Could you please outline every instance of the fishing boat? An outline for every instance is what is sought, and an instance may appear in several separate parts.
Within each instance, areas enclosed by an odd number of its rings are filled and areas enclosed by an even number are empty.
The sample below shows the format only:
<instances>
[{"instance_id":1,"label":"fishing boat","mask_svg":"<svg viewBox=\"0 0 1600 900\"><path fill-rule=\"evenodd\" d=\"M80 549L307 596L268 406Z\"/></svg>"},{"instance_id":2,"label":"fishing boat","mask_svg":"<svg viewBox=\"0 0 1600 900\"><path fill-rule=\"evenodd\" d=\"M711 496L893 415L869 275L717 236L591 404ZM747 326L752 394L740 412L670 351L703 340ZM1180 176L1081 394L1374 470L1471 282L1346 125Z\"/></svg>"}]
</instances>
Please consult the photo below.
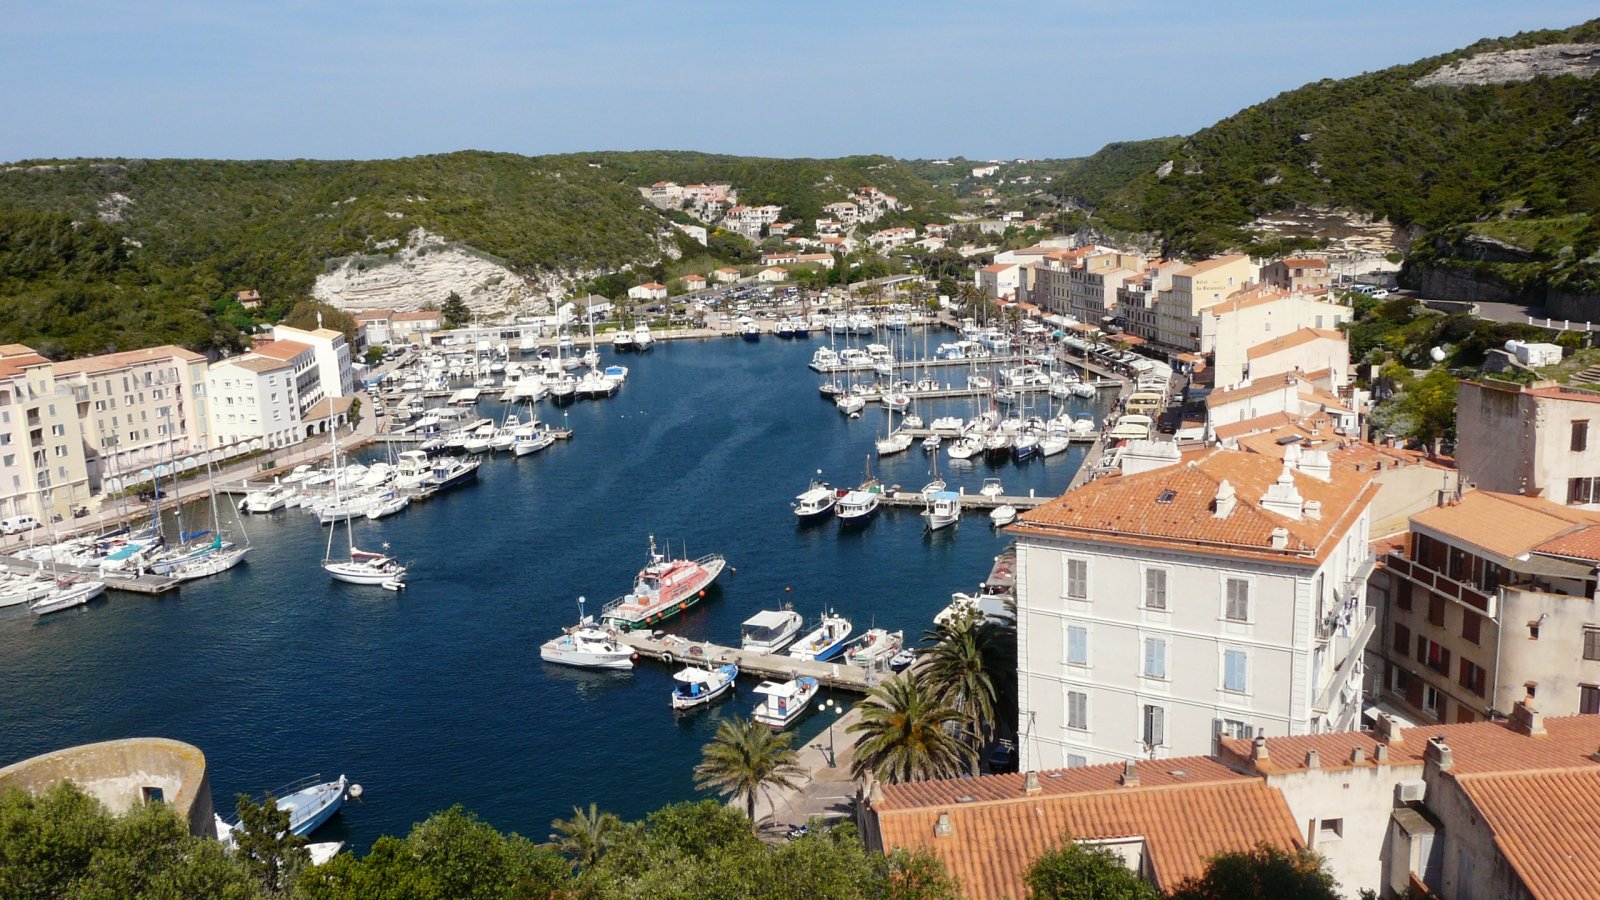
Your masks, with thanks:
<instances>
[{"instance_id":1,"label":"fishing boat","mask_svg":"<svg viewBox=\"0 0 1600 900\"><path fill-rule=\"evenodd\" d=\"M585 668L633 669L636 654L632 649L616 641L614 631L595 624L592 617L584 614L585 599L580 597L578 601L580 614L578 624L572 628L564 630L563 634L542 644L540 650L541 659L547 662Z\"/></svg>"},{"instance_id":2,"label":"fishing boat","mask_svg":"<svg viewBox=\"0 0 1600 900\"><path fill-rule=\"evenodd\" d=\"M667 558L657 550L655 538L650 535L649 562L637 575L633 591L607 604L602 610L601 622L629 630L653 626L672 618L699 603L727 565L725 558L719 554L710 554L695 560Z\"/></svg>"},{"instance_id":3,"label":"fishing boat","mask_svg":"<svg viewBox=\"0 0 1600 900\"><path fill-rule=\"evenodd\" d=\"M1010 524L1016 520L1019 511L1012 505L1007 504L997 507L991 511L990 516L992 524L996 527L1002 527Z\"/></svg>"},{"instance_id":4,"label":"fishing boat","mask_svg":"<svg viewBox=\"0 0 1600 900\"><path fill-rule=\"evenodd\" d=\"M803 625L803 618L801 614L791 609L777 610L764 610L741 623L741 649L763 653L777 653L794 640Z\"/></svg>"},{"instance_id":5,"label":"fishing boat","mask_svg":"<svg viewBox=\"0 0 1600 900\"><path fill-rule=\"evenodd\" d=\"M840 654L854 627L848 619L830 612L823 615L817 627L796 642L788 650L788 655L794 658L804 660L826 661Z\"/></svg>"},{"instance_id":6,"label":"fishing boat","mask_svg":"<svg viewBox=\"0 0 1600 900\"><path fill-rule=\"evenodd\" d=\"M763 696L763 701L755 707L751 718L778 730L782 730L797 720L805 710L818 691L819 685L816 679L808 676L801 676L786 682L763 682L755 688L754 692Z\"/></svg>"},{"instance_id":7,"label":"fishing boat","mask_svg":"<svg viewBox=\"0 0 1600 900\"><path fill-rule=\"evenodd\" d=\"M316 782L320 775L314 775L303 781L294 783L272 793L277 797L277 809L289 812L289 832L297 837L309 835L328 821L341 808L347 797L360 797L361 786L352 784L345 775L329 782ZM238 826L227 822L214 813L218 840L231 847L234 843L233 832Z\"/></svg>"},{"instance_id":8,"label":"fishing boat","mask_svg":"<svg viewBox=\"0 0 1600 900\"><path fill-rule=\"evenodd\" d=\"M915 662L916 656L914 651L907 649L902 649L890 659L889 667L892 672L900 672L908 668Z\"/></svg>"},{"instance_id":9,"label":"fishing boat","mask_svg":"<svg viewBox=\"0 0 1600 900\"><path fill-rule=\"evenodd\" d=\"M881 496L881 488L874 483L871 487L864 487L848 491L838 498L835 508L835 513L842 527L866 524L877 512Z\"/></svg>"},{"instance_id":10,"label":"fishing boat","mask_svg":"<svg viewBox=\"0 0 1600 900\"><path fill-rule=\"evenodd\" d=\"M901 650L904 640L904 631L890 632L882 628L872 628L846 649L845 659L851 664L869 668L873 668L892 657Z\"/></svg>"},{"instance_id":11,"label":"fishing boat","mask_svg":"<svg viewBox=\"0 0 1600 900\"><path fill-rule=\"evenodd\" d=\"M675 710L685 710L708 704L714 700L732 691L739 671L736 665L729 663L710 670L696 667L690 667L674 673L674 687L670 695L670 707Z\"/></svg>"},{"instance_id":12,"label":"fishing boat","mask_svg":"<svg viewBox=\"0 0 1600 900\"><path fill-rule=\"evenodd\" d=\"M752 320L749 321L745 321L740 324L740 335L745 341L752 342L759 342L761 334L759 326Z\"/></svg>"},{"instance_id":13,"label":"fishing boat","mask_svg":"<svg viewBox=\"0 0 1600 900\"><path fill-rule=\"evenodd\" d=\"M519 457L535 453L548 447L555 442L555 436L547 429L540 428L532 424L519 427L511 448L514 455Z\"/></svg>"},{"instance_id":14,"label":"fishing boat","mask_svg":"<svg viewBox=\"0 0 1600 900\"><path fill-rule=\"evenodd\" d=\"M926 495L926 508L922 514L927 531L936 531L959 523L961 508L960 502L961 498L958 492L943 490Z\"/></svg>"},{"instance_id":15,"label":"fishing boat","mask_svg":"<svg viewBox=\"0 0 1600 900\"><path fill-rule=\"evenodd\" d=\"M778 320L775 324L774 330L775 335L781 339L792 339L794 336L794 327L792 319L786 317Z\"/></svg>"},{"instance_id":16,"label":"fishing boat","mask_svg":"<svg viewBox=\"0 0 1600 900\"><path fill-rule=\"evenodd\" d=\"M809 521L829 516L833 512L838 499L844 492L834 488L825 482L814 479L808 489L796 497L793 506L796 517L802 521Z\"/></svg>"}]
</instances>

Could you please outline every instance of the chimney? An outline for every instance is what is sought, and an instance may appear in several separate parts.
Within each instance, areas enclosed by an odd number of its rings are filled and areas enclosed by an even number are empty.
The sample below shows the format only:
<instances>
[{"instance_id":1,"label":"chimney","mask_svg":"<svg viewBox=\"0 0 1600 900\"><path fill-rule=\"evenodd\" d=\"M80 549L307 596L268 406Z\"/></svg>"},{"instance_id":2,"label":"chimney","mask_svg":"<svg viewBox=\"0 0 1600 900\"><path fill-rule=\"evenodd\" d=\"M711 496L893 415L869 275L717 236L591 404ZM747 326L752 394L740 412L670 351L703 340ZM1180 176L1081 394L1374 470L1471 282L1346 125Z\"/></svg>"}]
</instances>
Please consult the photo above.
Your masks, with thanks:
<instances>
[{"instance_id":1,"label":"chimney","mask_svg":"<svg viewBox=\"0 0 1600 900\"><path fill-rule=\"evenodd\" d=\"M1287 549L1289 533L1286 528L1280 526L1273 529L1270 536L1270 545L1272 549L1281 550Z\"/></svg>"},{"instance_id":2,"label":"chimney","mask_svg":"<svg viewBox=\"0 0 1600 900\"><path fill-rule=\"evenodd\" d=\"M1320 769L1320 756L1317 750L1313 749L1306 752L1305 765L1307 769L1312 770Z\"/></svg>"},{"instance_id":3,"label":"chimney","mask_svg":"<svg viewBox=\"0 0 1600 900\"><path fill-rule=\"evenodd\" d=\"M950 837L953 833L953 826L947 812L941 812L936 823L934 830L935 837Z\"/></svg>"},{"instance_id":4,"label":"chimney","mask_svg":"<svg viewBox=\"0 0 1600 900\"><path fill-rule=\"evenodd\" d=\"M1541 736L1546 733L1543 723L1542 714L1539 713L1524 699L1516 702L1513 707L1510 717L1510 726L1514 731L1527 736Z\"/></svg>"},{"instance_id":5,"label":"chimney","mask_svg":"<svg viewBox=\"0 0 1600 900\"><path fill-rule=\"evenodd\" d=\"M1042 789L1039 780L1037 771L1030 770L1025 774L1024 789L1025 795L1034 795L1039 793Z\"/></svg>"},{"instance_id":6,"label":"chimney","mask_svg":"<svg viewBox=\"0 0 1600 900\"><path fill-rule=\"evenodd\" d=\"M1139 777L1135 761L1130 759L1125 762L1124 769L1119 782L1124 787L1139 787Z\"/></svg>"},{"instance_id":7,"label":"chimney","mask_svg":"<svg viewBox=\"0 0 1600 900\"><path fill-rule=\"evenodd\" d=\"M1352 750L1351 757L1351 763L1358 765L1365 762L1366 755L1363 747L1357 747Z\"/></svg>"},{"instance_id":8,"label":"chimney","mask_svg":"<svg viewBox=\"0 0 1600 900\"><path fill-rule=\"evenodd\" d=\"M881 781L874 779L869 795L869 803L874 806L880 803L883 799L883 795L881 787Z\"/></svg>"},{"instance_id":9,"label":"chimney","mask_svg":"<svg viewBox=\"0 0 1600 900\"><path fill-rule=\"evenodd\" d=\"M1251 759L1258 762L1269 759L1269 750L1265 736L1258 736L1252 740Z\"/></svg>"},{"instance_id":10,"label":"chimney","mask_svg":"<svg viewBox=\"0 0 1600 900\"><path fill-rule=\"evenodd\" d=\"M1332 465L1330 456L1326 450L1307 450L1302 453L1297 468L1302 473L1324 482L1330 482Z\"/></svg>"},{"instance_id":11,"label":"chimney","mask_svg":"<svg viewBox=\"0 0 1600 900\"><path fill-rule=\"evenodd\" d=\"M1389 715L1380 713L1377 717L1375 730L1379 741L1383 744L1403 744L1403 728Z\"/></svg>"},{"instance_id":12,"label":"chimney","mask_svg":"<svg viewBox=\"0 0 1600 900\"><path fill-rule=\"evenodd\" d=\"M1373 757L1374 761L1377 765L1387 765L1389 761L1389 748L1387 744L1379 743L1375 748Z\"/></svg>"},{"instance_id":13,"label":"chimney","mask_svg":"<svg viewBox=\"0 0 1600 900\"><path fill-rule=\"evenodd\" d=\"M1219 485L1215 500L1215 518L1222 519L1227 518L1234 508L1236 501L1235 491L1231 483L1224 478Z\"/></svg>"},{"instance_id":14,"label":"chimney","mask_svg":"<svg viewBox=\"0 0 1600 900\"><path fill-rule=\"evenodd\" d=\"M1321 505L1320 501L1314 500L1306 500L1303 507L1303 511L1306 518L1314 520L1320 520L1321 516Z\"/></svg>"},{"instance_id":15,"label":"chimney","mask_svg":"<svg viewBox=\"0 0 1600 900\"><path fill-rule=\"evenodd\" d=\"M1425 752L1424 762L1426 766L1434 767L1440 772L1448 771L1453 766L1453 757L1451 749L1446 742L1445 736L1441 734L1429 740Z\"/></svg>"},{"instance_id":16,"label":"chimney","mask_svg":"<svg viewBox=\"0 0 1600 900\"><path fill-rule=\"evenodd\" d=\"M1302 517L1302 498L1295 486L1290 466L1286 464L1275 483L1270 486L1260 502L1263 509L1276 513L1297 521Z\"/></svg>"}]
</instances>

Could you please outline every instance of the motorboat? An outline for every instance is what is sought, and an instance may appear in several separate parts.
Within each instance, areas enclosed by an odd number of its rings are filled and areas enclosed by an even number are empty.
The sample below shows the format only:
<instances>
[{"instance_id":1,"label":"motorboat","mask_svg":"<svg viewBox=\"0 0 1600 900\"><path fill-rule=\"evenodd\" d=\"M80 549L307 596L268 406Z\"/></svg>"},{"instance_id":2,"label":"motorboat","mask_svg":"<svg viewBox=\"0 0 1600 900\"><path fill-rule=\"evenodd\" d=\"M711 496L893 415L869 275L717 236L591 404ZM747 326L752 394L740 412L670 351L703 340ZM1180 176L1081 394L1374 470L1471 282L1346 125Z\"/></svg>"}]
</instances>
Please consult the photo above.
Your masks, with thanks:
<instances>
[{"instance_id":1,"label":"motorboat","mask_svg":"<svg viewBox=\"0 0 1600 900\"><path fill-rule=\"evenodd\" d=\"M294 494L294 488L281 482L276 482L261 490L252 492L246 496L241 506L244 511L253 514L267 514L285 507L290 496Z\"/></svg>"},{"instance_id":2,"label":"motorboat","mask_svg":"<svg viewBox=\"0 0 1600 900\"><path fill-rule=\"evenodd\" d=\"M557 404L571 403L577 396L577 379L567 371L555 376L546 378L546 383L551 401Z\"/></svg>"},{"instance_id":3,"label":"motorboat","mask_svg":"<svg viewBox=\"0 0 1600 900\"><path fill-rule=\"evenodd\" d=\"M776 653L794 641L804 623L801 614L791 609L777 610L764 610L741 623L741 646L743 650L765 653Z\"/></svg>"},{"instance_id":4,"label":"motorboat","mask_svg":"<svg viewBox=\"0 0 1600 900\"><path fill-rule=\"evenodd\" d=\"M941 448L943 439L939 434L931 434L923 438L921 445L925 452L932 453L936 453Z\"/></svg>"},{"instance_id":5,"label":"motorboat","mask_svg":"<svg viewBox=\"0 0 1600 900\"><path fill-rule=\"evenodd\" d=\"M926 508L922 514L928 531L936 531L958 523L961 511L960 493L952 491L945 490L932 493L926 497Z\"/></svg>"},{"instance_id":6,"label":"motorboat","mask_svg":"<svg viewBox=\"0 0 1600 900\"><path fill-rule=\"evenodd\" d=\"M1004 490L1000 479L996 478L986 478L983 483L979 493L984 496L994 499L1004 495Z\"/></svg>"},{"instance_id":7,"label":"motorboat","mask_svg":"<svg viewBox=\"0 0 1600 900\"><path fill-rule=\"evenodd\" d=\"M564 630L563 634L542 644L540 650L541 659L547 662L583 668L633 669L636 653L632 648L617 642L614 631L594 623L592 616L581 615L584 601L580 598L580 620L577 626Z\"/></svg>"},{"instance_id":8,"label":"motorboat","mask_svg":"<svg viewBox=\"0 0 1600 900\"><path fill-rule=\"evenodd\" d=\"M793 336L798 339L805 339L810 337L811 327L807 320L801 316L797 316L792 320Z\"/></svg>"},{"instance_id":9,"label":"motorboat","mask_svg":"<svg viewBox=\"0 0 1600 900\"><path fill-rule=\"evenodd\" d=\"M839 497L846 492L835 489L825 482L813 480L810 487L795 498L793 506L796 517L804 522L828 516L832 514Z\"/></svg>"},{"instance_id":10,"label":"motorboat","mask_svg":"<svg viewBox=\"0 0 1600 900\"><path fill-rule=\"evenodd\" d=\"M992 524L996 527L1002 527L1012 523L1017 519L1018 511L1014 506L1008 504L997 507L991 511L990 516Z\"/></svg>"},{"instance_id":11,"label":"motorboat","mask_svg":"<svg viewBox=\"0 0 1600 900\"><path fill-rule=\"evenodd\" d=\"M759 342L761 334L759 326L752 320L742 322L739 329L740 335L745 341L754 342Z\"/></svg>"},{"instance_id":12,"label":"motorboat","mask_svg":"<svg viewBox=\"0 0 1600 900\"><path fill-rule=\"evenodd\" d=\"M627 379L629 372L628 367L614 364L605 367L603 370L603 376L617 387L620 387Z\"/></svg>"},{"instance_id":13,"label":"motorboat","mask_svg":"<svg viewBox=\"0 0 1600 900\"><path fill-rule=\"evenodd\" d=\"M845 644L852 632L852 624L847 618L831 613L823 615L817 627L794 643L787 651L789 656L802 660L826 661L842 653Z\"/></svg>"},{"instance_id":14,"label":"motorboat","mask_svg":"<svg viewBox=\"0 0 1600 900\"><path fill-rule=\"evenodd\" d=\"M753 690L764 697L763 701L754 708L752 715L754 720L779 730L786 728L800 717L820 688L817 679L807 676L801 676L785 682L763 682Z\"/></svg>"},{"instance_id":15,"label":"motorboat","mask_svg":"<svg viewBox=\"0 0 1600 900\"><path fill-rule=\"evenodd\" d=\"M675 710L685 710L708 704L733 690L739 670L735 664L729 663L710 669L690 667L674 673L674 687L670 695L670 707Z\"/></svg>"},{"instance_id":16,"label":"motorboat","mask_svg":"<svg viewBox=\"0 0 1600 900\"><path fill-rule=\"evenodd\" d=\"M530 424L519 427L515 434L511 449L514 455L519 457L531 454L547 448L555 442L555 437L549 429L540 428L535 425Z\"/></svg>"},{"instance_id":17,"label":"motorboat","mask_svg":"<svg viewBox=\"0 0 1600 900\"><path fill-rule=\"evenodd\" d=\"M105 592L106 582L95 580L56 579L51 591L28 605L30 612L41 616L84 605Z\"/></svg>"},{"instance_id":18,"label":"motorboat","mask_svg":"<svg viewBox=\"0 0 1600 900\"><path fill-rule=\"evenodd\" d=\"M289 833L296 836L305 836L314 832L338 812L347 798L361 795L360 786L352 784L344 774L332 782L316 782L320 775L315 775L303 781L289 785L277 792L277 809L289 813ZM218 840L228 847L235 843L232 832L239 826L227 822L214 813Z\"/></svg>"},{"instance_id":19,"label":"motorboat","mask_svg":"<svg viewBox=\"0 0 1600 900\"><path fill-rule=\"evenodd\" d=\"M885 437L878 439L875 444L877 452L880 456L896 454L906 451L914 441L912 435L905 431L895 431Z\"/></svg>"},{"instance_id":20,"label":"motorboat","mask_svg":"<svg viewBox=\"0 0 1600 900\"><path fill-rule=\"evenodd\" d=\"M422 486L442 490L460 486L476 479L478 470L482 461L474 459L465 460L453 457L442 457L433 461L429 476Z\"/></svg>"},{"instance_id":21,"label":"motorboat","mask_svg":"<svg viewBox=\"0 0 1600 900\"><path fill-rule=\"evenodd\" d=\"M888 660L902 649L904 636L903 631L890 632L882 628L872 628L856 641L851 643L845 652L845 659L850 664L869 668L873 668Z\"/></svg>"},{"instance_id":22,"label":"motorboat","mask_svg":"<svg viewBox=\"0 0 1600 900\"><path fill-rule=\"evenodd\" d=\"M0 582L0 608L23 604L31 604L51 594L57 587L52 579L17 575L12 574Z\"/></svg>"},{"instance_id":23,"label":"motorboat","mask_svg":"<svg viewBox=\"0 0 1600 900\"><path fill-rule=\"evenodd\" d=\"M318 472L317 468L309 463L296 466L288 475L283 477L282 483L292 485L299 484Z\"/></svg>"},{"instance_id":24,"label":"motorboat","mask_svg":"<svg viewBox=\"0 0 1600 900\"><path fill-rule=\"evenodd\" d=\"M808 366L818 372L826 374L835 370L840 366L841 360L839 354L829 347L824 346L816 349Z\"/></svg>"},{"instance_id":25,"label":"motorboat","mask_svg":"<svg viewBox=\"0 0 1600 900\"><path fill-rule=\"evenodd\" d=\"M658 625L695 606L707 596L707 592L727 565L726 559L719 554L710 554L695 560L669 559L657 550L655 539L652 534L649 546L648 563L637 575L632 593L624 595L609 603L602 609L601 622L629 630Z\"/></svg>"},{"instance_id":26,"label":"motorboat","mask_svg":"<svg viewBox=\"0 0 1600 900\"><path fill-rule=\"evenodd\" d=\"M647 323L642 321L635 324L633 332L634 348L641 352L649 351L655 342L654 338Z\"/></svg>"},{"instance_id":27,"label":"motorboat","mask_svg":"<svg viewBox=\"0 0 1600 900\"><path fill-rule=\"evenodd\" d=\"M612 334L611 340L612 350L619 352L623 352L635 349L636 345L634 336L632 332L624 328L620 328Z\"/></svg>"},{"instance_id":28,"label":"motorboat","mask_svg":"<svg viewBox=\"0 0 1600 900\"><path fill-rule=\"evenodd\" d=\"M881 488L874 483L871 487L864 487L848 491L838 498L835 508L835 515L839 519L841 527L848 527L865 524L876 514L881 497Z\"/></svg>"},{"instance_id":29,"label":"motorboat","mask_svg":"<svg viewBox=\"0 0 1600 900\"><path fill-rule=\"evenodd\" d=\"M616 393L620 383L607 378L603 371L593 368L578 379L576 390L579 396L590 398L608 397Z\"/></svg>"},{"instance_id":30,"label":"motorboat","mask_svg":"<svg viewBox=\"0 0 1600 900\"><path fill-rule=\"evenodd\" d=\"M909 649L902 649L889 660L889 667L891 671L897 673L903 671L911 666L915 662L916 656L915 652Z\"/></svg>"},{"instance_id":31,"label":"motorboat","mask_svg":"<svg viewBox=\"0 0 1600 900\"><path fill-rule=\"evenodd\" d=\"M785 317L776 322L774 328L774 332L776 336L782 339L792 339L794 336L794 325L790 318Z\"/></svg>"},{"instance_id":32,"label":"motorboat","mask_svg":"<svg viewBox=\"0 0 1600 900\"><path fill-rule=\"evenodd\" d=\"M1083 399L1091 399L1096 397L1097 393L1094 386L1084 382L1080 382L1071 386L1071 390L1074 396Z\"/></svg>"}]
</instances>

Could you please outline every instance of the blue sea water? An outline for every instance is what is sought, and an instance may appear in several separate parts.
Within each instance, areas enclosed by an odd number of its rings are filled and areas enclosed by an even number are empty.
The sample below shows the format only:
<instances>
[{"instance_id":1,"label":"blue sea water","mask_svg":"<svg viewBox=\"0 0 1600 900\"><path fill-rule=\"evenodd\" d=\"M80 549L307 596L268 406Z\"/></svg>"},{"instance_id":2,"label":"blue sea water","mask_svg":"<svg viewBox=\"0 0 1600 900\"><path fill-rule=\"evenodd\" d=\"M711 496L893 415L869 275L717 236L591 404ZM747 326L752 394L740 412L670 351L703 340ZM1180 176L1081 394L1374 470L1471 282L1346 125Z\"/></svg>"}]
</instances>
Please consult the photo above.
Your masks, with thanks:
<instances>
[{"instance_id":1,"label":"blue sea water","mask_svg":"<svg viewBox=\"0 0 1600 900\"><path fill-rule=\"evenodd\" d=\"M38 619L20 608L0 611L0 765L64 746L130 736L165 736L193 743L205 752L219 811L230 812L234 793L257 793L315 773L349 776L366 791L317 835L363 847L453 804L463 804L497 827L544 839L551 821L590 801L630 819L695 794L691 770L721 716L749 714L753 681L713 708L678 716L669 709L670 670L647 660L630 673L594 673L543 664L537 645L577 618L576 597L588 596L591 610L628 590L653 534L679 554L722 553L731 561L717 596L670 626L687 637L735 643L742 619L787 601L811 618L830 607L852 618L858 633L875 624L919 636L953 591L974 589L1005 544L983 515L969 516L958 528L927 536L915 510L885 510L865 529L841 533L834 522L797 526L789 503L819 468L833 484L858 483L886 415L875 407L851 422L820 397L806 363L819 340L785 342L768 336L758 344L732 340L660 343L649 354L623 355L630 379L615 398L539 410L545 421L565 421L576 435L537 455L487 460L477 483L356 529L363 547L385 542L411 567L410 588L402 593L331 583L319 566L328 532L298 509L247 520L254 549L243 567L157 599L113 593L83 609ZM1059 457L997 468L939 460L947 481L974 493L987 475L1001 476L1008 493L1059 492L1068 484L1084 453L1077 447ZM915 444L908 453L872 464L878 478L915 489L928 480L928 456ZM918 410L923 416L970 415L970 401L945 401ZM815 710L799 725L797 743L818 738L827 720ZM505 407L485 401L479 411L498 417Z\"/></svg>"}]
</instances>

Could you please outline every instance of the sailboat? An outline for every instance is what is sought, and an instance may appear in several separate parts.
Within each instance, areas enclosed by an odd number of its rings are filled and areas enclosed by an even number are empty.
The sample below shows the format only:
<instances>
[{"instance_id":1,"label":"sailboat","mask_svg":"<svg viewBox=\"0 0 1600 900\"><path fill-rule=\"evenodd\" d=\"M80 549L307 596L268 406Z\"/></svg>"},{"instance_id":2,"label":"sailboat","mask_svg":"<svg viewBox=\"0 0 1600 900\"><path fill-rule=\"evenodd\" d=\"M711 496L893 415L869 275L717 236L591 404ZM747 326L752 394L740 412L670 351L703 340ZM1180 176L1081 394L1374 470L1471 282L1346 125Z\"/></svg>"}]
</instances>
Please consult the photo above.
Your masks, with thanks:
<instances>
[{"instance_id":1,"label":"sailboat","mask_svg":"<svg viewBox=\"0 0 1600 900\"><path fill-rule=\"evenodd\" d=\"M209 460L206 465L211 510L213 539L210 552L181 562L171 568L167 574L180 581L187 581L222 573L234 567L242 561L251 548L244 530L243 518L236 515L236 523L244 539L242 543L225 542L220 520L212 467Z\"/></svg>"},{"instance_id":2,"label":"sailboat","mask_svg":"<svg viewBox=\"0 0 1600 900\"><path fill-rule=\"evenodd\" d=\"M353 522L348 513L344 519L348 544L348 557L334 558L333 544L338 527L336 522L329 532L328 541L322 566L335 580L358 585L377 585L396 590L404 588L405 567L387 555L388 543L383 544L383 554L359 550L355 543ZM333 442L335 461L338 451L335 431L330 429L330 438ZM338 486L335 480L335 502L338 503Z\"/></svg>"},{"instance_id":3,"label":"sailboat","mask_svg":"<svg viewBox=\"0 0 1600 900\"><path fill-rule=\"evenodd\" d=\"M53 553L50 557L51 574L54 586L48 594L29 603L28 609L36 615L45 615L85 604L106 591L106 585L104 581L90 579L86 576L60 577L57 567L57 556ZM49 516L49 503L40 502L40 514ZM50 517L52 545L56 542L54 517ZM41 501L47 497L48 493L40 493Z\"/></svg>"}]
</instances>

